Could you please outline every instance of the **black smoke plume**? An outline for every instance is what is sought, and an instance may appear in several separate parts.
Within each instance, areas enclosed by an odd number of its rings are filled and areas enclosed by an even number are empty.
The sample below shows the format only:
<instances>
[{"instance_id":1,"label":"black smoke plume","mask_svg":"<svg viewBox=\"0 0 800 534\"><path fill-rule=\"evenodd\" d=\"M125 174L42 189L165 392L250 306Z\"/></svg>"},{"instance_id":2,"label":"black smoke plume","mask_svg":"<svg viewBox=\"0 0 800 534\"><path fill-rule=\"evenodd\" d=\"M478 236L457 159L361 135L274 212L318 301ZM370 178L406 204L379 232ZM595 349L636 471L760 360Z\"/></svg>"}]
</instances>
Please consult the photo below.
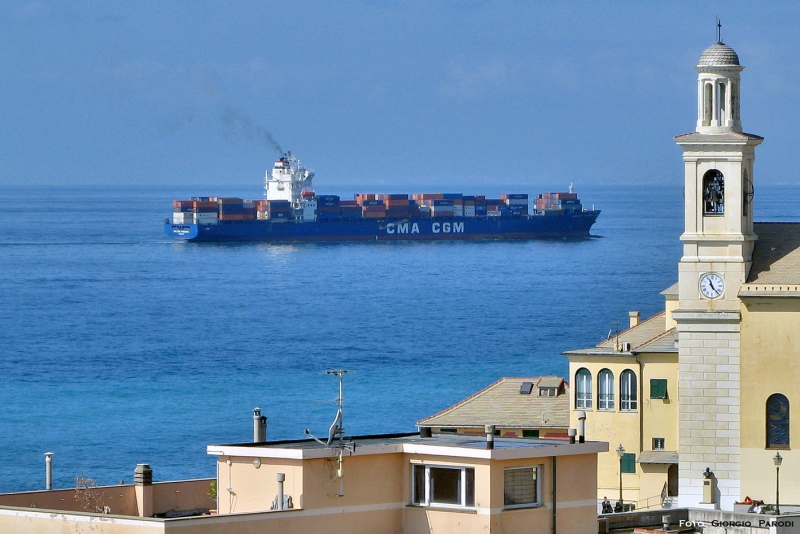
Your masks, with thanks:
<instances>
[{"instance_id":1,"label":"black smoke plume","mask_svg":"<svg viewBox=\"0 0 800 534\"><path fill-rule=\"evenodd\" d=\"M276 142L271 133L258 124L254 123L251 119L235 109L227 106L223 111L222 120L223 125L228 133L238 133L243 135L248 139L255 140L263 143L272 148L280 154L284 154L281 146Z\"/></svg>"}]
</instances>

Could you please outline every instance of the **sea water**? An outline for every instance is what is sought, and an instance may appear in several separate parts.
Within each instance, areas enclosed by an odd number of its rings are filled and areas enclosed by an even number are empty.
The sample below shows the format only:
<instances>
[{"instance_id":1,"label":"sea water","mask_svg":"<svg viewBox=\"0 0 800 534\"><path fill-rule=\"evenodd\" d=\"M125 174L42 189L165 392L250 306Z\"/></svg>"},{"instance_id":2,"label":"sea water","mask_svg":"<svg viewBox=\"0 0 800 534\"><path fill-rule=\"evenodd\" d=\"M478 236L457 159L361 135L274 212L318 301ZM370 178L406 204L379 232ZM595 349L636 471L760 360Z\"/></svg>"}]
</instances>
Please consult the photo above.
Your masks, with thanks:
<instances>
[{"instance_id":1,"label":"sea water","mask_svg":"<svg viewBox=\"0 0 800 534\"><path fill-rule=\"evenodd\" d=\"M258 405L269 419L268 439L303 439L305 429L323 436L334 416L338 382L324 370L346 368L344 428L351 435L413 431L418 420L441 410L505 376L567 375L568 365L562 351L595 345L616 329L626 329L629 310L641 310L643 318L663 310L661 291L676 282L683 214L681 186L583 187L579 192L584 203L603 210L590 239L524 241L294 244L199 244L171 242L163 233L163 222L171 210L171 200L193 194L165 188L8 188L0 193L0 407L0 493L44 488L44 452L54 452L54 487L73 487L76 474L94 478L101 484L131 482L136 463L150 463L157 481L214 476L214 459L205 453L208 444L248 442L252 437L252 409ZM756 212L758 220L791 220L784 208L800 189L775 188L760 192Z\"/></svg>"}]
</instances>

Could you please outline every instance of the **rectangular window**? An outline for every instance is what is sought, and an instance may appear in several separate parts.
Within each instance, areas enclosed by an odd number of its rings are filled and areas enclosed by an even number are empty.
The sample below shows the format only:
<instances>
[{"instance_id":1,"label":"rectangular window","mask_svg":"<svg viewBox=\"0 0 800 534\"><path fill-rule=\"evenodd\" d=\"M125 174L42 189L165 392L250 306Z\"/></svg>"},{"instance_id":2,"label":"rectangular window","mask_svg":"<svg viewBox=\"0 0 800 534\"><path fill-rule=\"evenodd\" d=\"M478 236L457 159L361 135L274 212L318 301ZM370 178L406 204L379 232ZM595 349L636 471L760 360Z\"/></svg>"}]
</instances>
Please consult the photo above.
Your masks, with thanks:
<instances>
[{"instance_id":1,"label":"rectangular window","mask_svg":"<svg viewBox=\"0 0 800 534\"><path fill-rule=\"evenodd\" d=\"M523 429L522 432L522 437L525 438L539 438L539 430L527 430Z\"/></svg>"},{"instance_id":2,"label":"rectangular window","mask_svg":"<svg viewBox=\"0 0 800 534\"><path fill-rule=\"evenodd\" d=\"M433 466L414 464L412 468L412 503L425 506L432 505L450 507L474 507L474 468L462 467L455 467Z\"/></svg>"},{"instance_id":3,"label":"rectangular window","mask_svg":"<svg viewBox=\"0 0 800 534\"><path fill-rule=\"evenodd\" d=\"M652 438L652 449L655 450L664 450L665 440L665 438Z\"/></svg>"},{"instance_id":4,"label":"rectangular window","mask_svg":"<svg viewBox=\"0 0 800 534\"><path fill-rule=\"evenodd\" d=\"M425 479L426 479L425 472L426 470L424 465L418 465L414 464L412 470L412 503L417 504L424 504L427 500L425 488L426 486Z\"/></svg>"},{"instance_id":5,"label":"rectangular window","mask_svg":"<svg viewBox=\"0 0 800 534\"><path fill-rule=\"evenodd\" d=\"M540 496L541 492L540 483L540 466L535 466L531 467L511 468L504 469L504 508L515 508L535 506L541 505Z\"/></svg>"},{"instance_id":6,"label":"rectangular window","mask_svg":"<svg viewBox=\"0 0 800 534\"><path fill-rule=\"evenodd\" d=\"M624 453L622 459L622 473L636 473L636 469L635 465L636 459L636 454L632 453Z\"/></svg>"},{"instance_id":7,"label":"rectangular window","mask_svg":"<svg viewBox=\"0 0 800 534\"><path fill-rule=\"evenodd\" d=\"M440 429L440 432L445 433L457 433L457 429L455 428L449 428L445 427Z\"/></svg>"},{"instance_id":8,"label":"rectangular window","mask_svg":"<svg viewBox=\"0 0 800 534\"><path fill-rule=\"evenodd\" d=\"M667 379L650 379L650 399L667 399Z\"/></svg>"}]
</instances>

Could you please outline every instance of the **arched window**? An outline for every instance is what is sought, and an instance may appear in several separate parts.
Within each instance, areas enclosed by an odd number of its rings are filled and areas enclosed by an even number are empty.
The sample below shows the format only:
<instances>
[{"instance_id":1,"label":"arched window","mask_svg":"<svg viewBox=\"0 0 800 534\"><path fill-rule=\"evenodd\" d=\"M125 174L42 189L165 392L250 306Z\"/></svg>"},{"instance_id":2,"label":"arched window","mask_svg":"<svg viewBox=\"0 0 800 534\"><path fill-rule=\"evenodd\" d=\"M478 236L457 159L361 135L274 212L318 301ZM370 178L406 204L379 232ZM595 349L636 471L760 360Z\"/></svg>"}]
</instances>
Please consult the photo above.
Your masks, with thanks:
<instances>
[{"instance_id":1,"label":"arched window","mask_svg":"<svg viewBox=\"0 0 800 534\"><path fill-rule=\"evenodd\" d=\"M704 174L703 181L703 210L705 215L715 215L724 214L724 179L723 175L719 170L711 169Z\"/></svg>"},{"instance_id":2,"label":"arched window","mask_svg":"<svg viewBox=\"0 0 800 534\"><path fill-rule=\"evenodd\" d=\"M598 410L614 410L614 380L613 373L607 369L600 370L598 377Z\"/></svg>"},{"instance_id":3,"label":"arched window","mask_svg":"<svg viewBox=\"0 0 800 534\"><path fill-rule=\"evenodd\" d=\"M790 434L789 436L790 425L789 401L784 395L775 393L767 399L766 408L766 423L767 447L782 448L788 448L790 443Z\"/></svg>"},{"instance_id":4,"label":"arched window","mask_svg":"<svg viewBox=\"0 0 800 534\"><path fill-rule=\"evenodd\" d=\"M712 118L712 109L713 105L712 86L709 82L704 84L703 107L703 126L710 126Z\"/></svg>"},{"instance_id":5,"label":"arched window","mask_svg":"<svg viewBox=\"0 0 800 534\"><path fill-rule=\"evenodd\" d=\"M626 370L622 372L620 382L620 409L623 410L633 411L637 410L638 406L637 383L636 376L632 370Z\"/></svg>"},{"instance_id":6,"label":"arched window","mask_svg":"<svg viewBox=\"0 0 800 534\"><path fill-rule=\"evenodd\" d=\"M588 409L592 409L592 379L591 374L587 369L582 368L577 371L575 379L576 390L575 397L575 408Z\"/></svg>"}]
</instances>

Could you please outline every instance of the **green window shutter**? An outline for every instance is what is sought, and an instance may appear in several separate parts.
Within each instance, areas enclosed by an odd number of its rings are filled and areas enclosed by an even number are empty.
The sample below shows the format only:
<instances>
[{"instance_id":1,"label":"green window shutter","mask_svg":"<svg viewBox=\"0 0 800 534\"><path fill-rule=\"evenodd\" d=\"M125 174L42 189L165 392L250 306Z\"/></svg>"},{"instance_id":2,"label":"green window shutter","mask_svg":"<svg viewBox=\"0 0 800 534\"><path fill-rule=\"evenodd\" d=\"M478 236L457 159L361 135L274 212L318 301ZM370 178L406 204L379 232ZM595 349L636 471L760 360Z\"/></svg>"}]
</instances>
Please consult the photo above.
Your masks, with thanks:
<instances>
[{"instance_id":1,"label":"green window shutter","mask_svg":"<svg viewBox=\"0 0 800 534\"><path fill-rule=\"evenodd\" d=\"M636 458L636 454L632 453L624 453L622 459L622 473L636 473L636 467L635 462Z\"/></svg>"},{"instance_id":2,"label":"green window shutter","mask_svg":"<svg viewBox=\"0 0 800 534\"><path fill-rule=\"evenodd\" d=\"M667 399L667 379L650 379L650 399Z\"/></svg>"}]
</instances>

